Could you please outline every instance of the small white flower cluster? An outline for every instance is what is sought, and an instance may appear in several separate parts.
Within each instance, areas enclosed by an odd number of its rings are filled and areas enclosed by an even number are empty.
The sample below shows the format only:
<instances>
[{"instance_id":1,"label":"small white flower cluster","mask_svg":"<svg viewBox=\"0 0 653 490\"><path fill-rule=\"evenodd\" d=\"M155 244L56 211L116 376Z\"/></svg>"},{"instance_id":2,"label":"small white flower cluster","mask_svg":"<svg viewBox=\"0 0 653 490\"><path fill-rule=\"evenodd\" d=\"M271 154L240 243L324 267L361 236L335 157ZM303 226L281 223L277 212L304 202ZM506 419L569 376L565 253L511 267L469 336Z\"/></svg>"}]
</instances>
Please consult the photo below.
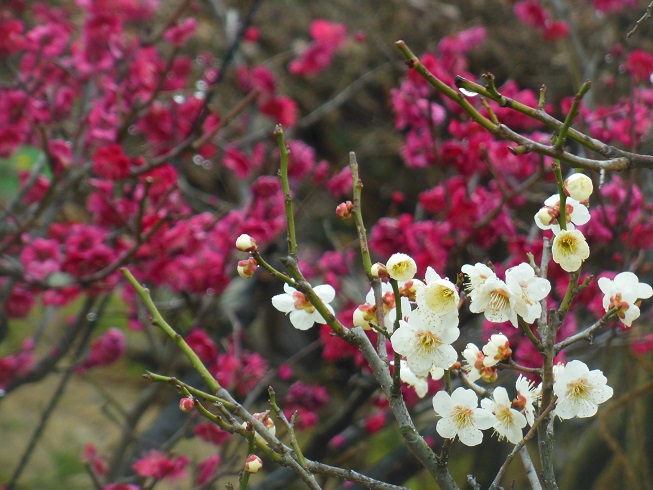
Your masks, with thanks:
<instances>
[{"instance_id":1,"label":"small white flower cluster","mask_svg":"<svg viewBox=\"0 0 653 490\"><path fill-rule=\"evenodd\" d=\"M458 328L458 306L460 299L456 286L446 278L441 278L431 267L427 268L424 282L413 280L416 269L413 259L403 254L397 254L389 259L386 268L390 277L396 280L411 281L411 286L406 294L411 297L413 290L415 310L411 306L410 301L406 304L402 302L402 316L399 320L400 328L392 334L391 341L393 350L406 358L408 368L417 376L426 376L430 373L436 378L442 370L449 369L457 360L458 356L451 344L459 337L460 332ZM396 264L402 261L409 262L409 266ZM406 291L406 282L402 286ZM402 273L407 270L409 274ZM400 270L402 274L396 274Z\"/></svg>"},{"instance_id":2,"label":"small white flower cluster","mask_svg":"<svg viewBox=\"0 0 653 490\"><path fill-rule=\"evenodd\" d=\"M574 227L588 223L590 216L587 206L593 189L592 179L581 173L576 173L565 180L563 187L566 195L565 214L566 230L562 230L559 223L560 213L560 196L556 194L545 201L544 205L534 217L536 225L543 230L551 229L555 235L552 246L552 259L568 272L576 272L589 256L590 250L585 238L581 231ZM653 289L648 284L640 283L636 275L631 272L621 272L612 280L606 277L599 278L598 285L604 294L603 305L606 312L617 308L616 314L625 326L630 327L632 323L640 315L639 300L653 297Z\"/></svg>"},{"instance_id":3,"label":"small white flower cluster","mask_svg":"<svg viewBox=\"0 0 653 490\"><path fill-rule=\"evenodd\" d=\"M582 232L574 227L586 224L591 217L586 205L593 190L593 184L589 177L581 173L576 173L566 180L563 187L566 195L564 211L565 217L565 229L562 229L559 221L560 217L560 196L556 194L548 198L544 203L544 207L539 210L534 217L536 225L543 230L551 229L554 234L552 249L553 260L561 266L567 272L577 271L581 266L583 261L589 257L589 247Z\"/></svg>"},{"instance_id":4,"label":"small white flower cluster","mask_svg":"<svg viewBox=\"0 0 653 490\"><path fill-rule=\"evenodd\" d=\"M468 343L462 354L464 361L463 369L466 374L469 381L474 381L481 379L487 382L492 382L496 381L498 374L496 367L498 363L509 359L512 354L508 338L502 334L493 334L485 346L483 346L482 351L473 343Z\"/></svg>"},{"instance_id":5,"label":"small white flower cluster","mask_svg":"<svg viewBox=\"0 0 653 490\"><path fill-rule=\"evenodd\" d=\"M433 399L435 413L441 417L437 424L436 429L440 436L450 439L458 437L464 445L473 446L480 444L483 436L481 431L493 428L499 439L505 439L514 445L522 440L524 427L535 423L535 407L540 399L541 386L535 387L532 382L520 375L515 384L517 393L516 398L511 401L505 387L495 387L491 398L482 398L479 409L477 396L473 390L459 387L450 395L444 391L437 392ZM613 389L606 384L607 380L600 370L590 371L587 365L580 361L574 360L563 366L558 366L555 371L554 393L557 397L555 413L560 419L581 418L590 417L596 414L599 405L613 396Z\"/></svg>"},{"instance_id":6,"label":"small white flower cluster","mask_svg":"<svg viewBox=\"0 0 653 490\"><path fill-rule=\"evenodd\" d=\"M521 316L529 324L538 319L542 311L540 301L546 297L551 290L551 286L548 280L536 276L532 267L525 263L520 264L507 270L505 275L506 281L499 279L493 271L486 265L478 263L473 266L468 264L463 266L462 270L469 278L467 285L468 294L471 300L470 311L474 313L484 313L487 320L497 323L505 322L509 320L515 328L519 328L517 316Z\"/></svg>"},{"instance_id":7,"label":"small white flower cluster","mask_svg":"<svg viewBox=\"0 0 653 490\"><path fill-rule=\"evenodd\" d=\"M433 399L433 406L436 413L441 417L435 428L441 437L451 439L458 437L464 445L473 446L480 444L483 437L482 430L493 428L500 440L506 439L513 444L517 444L523 437L523 428L528 424L532 426L534 422L535 405L539 397L539 388L535 389L531 383L520 375L516 383L517 396L512 402L505 387L496 387L492 394L492 398L483 398L478 408L478 397L473 390L459 387L450 395L444 391L437 392Z\"/></svg>"}]
</instances>

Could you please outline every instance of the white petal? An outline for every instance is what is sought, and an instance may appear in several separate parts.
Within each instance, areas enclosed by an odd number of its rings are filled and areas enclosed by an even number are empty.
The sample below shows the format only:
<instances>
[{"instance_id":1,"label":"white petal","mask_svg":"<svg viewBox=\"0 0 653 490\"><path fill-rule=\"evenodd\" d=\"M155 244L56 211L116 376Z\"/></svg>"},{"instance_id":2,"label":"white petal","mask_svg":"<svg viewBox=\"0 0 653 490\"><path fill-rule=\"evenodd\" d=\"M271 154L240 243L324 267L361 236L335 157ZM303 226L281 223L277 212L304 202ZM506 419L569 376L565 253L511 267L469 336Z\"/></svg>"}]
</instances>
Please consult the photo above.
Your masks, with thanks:
<instances>
[{"instance_id":1,"label":"white petal","mask_svg":"<svg viewBox=\"0 0 653 490\"><path fill-rule=\"evenodd\" d=\"M459 338L460 331L456 326L449 328L445 328L440 331L439 336L440 340L445 344L451 344Z\"/></svg>"},{"instance_id":2,"label":"white petal","mask_svg":"<svg viewBox=\"0 0 653 490\"><path fill-rule=\"evenodd\" d=\"M307 330L313 326L314 322L309 315L303 310L295 310L290 313L289 317L291 322L296 329L300 330Z\"/></svg>"},{"instance_id":3,"label":"white petal","mask_svg":"<svg viewBox=\"0 0 653 490\"><path fill-rule=\"evenodd\" d=\"M286 293L282 294L276 295L272 297L272 303L275 308L281 312L288 313L295 310L294 302L294 298Z\"/></svg>"},{"instance_id":4,"label":"white petal","mask_svg":"<svg viewBox=\"0 0 653 490\"><path fill-rule=\"evenodd\" d=\"M507 391L504 387L499 386L495 388L492 395L494 399L497 404L506 405L510 405L511 403Z\"/></svg>"},{"instance_id":5,"label":"white petal","mask_svg":"<svg viewBox=\"0 0 653 490\"><path fill-rule=\"evenodd\" d=\"M476 408L474 411L474 418L475 424L479 429L484 430L488 429L494 426L496 418L490 411L483 408Z\"/></svg>"},{"instance_id":6,"label":"white petal","mask_svg":"<svg viewBox=\"0 0 653 490\"><path fill-rule=\"evenodd\" d=\"M458 356L456 350L450 345L443 345L435 351L432 355L431 359L429 360L430 364L427 370L431 370L432 367L438 367L443 369L447 369L451 367L457 360Z\"/></svg>"},{"instance_id":7,"label":"white petal","mask_svg":"<svg viewBox=\"0 0 653 490\"><path fill-rule=\"evenodd\" d=\"M507 440L513 444L519 443L523 437L523 433L521 429L513 425L509 425L506 429L504 436L505 436Z\"/></svg>"},{"instance_id":8,"label":"white petal","mask_svg":"<svg viewBox=\"0 0 653 490\"><path fill-rule=\"evenodd\" d=\"M441 277L437 273L432 267L428 266L426 272L425 276L425 280L427 284L441 279Z\"/></svg>"},{"instance_id":9,"label":"white petal","mask_svg":"<svg viewBox=\"0 0 653 490\"><path fill-rule=\"evenodd\" d=\"M446 439L451 439L455 437L458 429L454 422L449 418L441 418L437 423L436 430L440 436Z\"/></svg>"},{"instance_id":10,"label":"white petal","mask_svg":"<svg viewBox=\"0 0 653 490\"><path fill-rule=\"evenodd\" d=\"M453 391L451 396L452 404L455 406L459 405L464 406L475 408L478 406L478 399L476 394L473 390L460 387Z\"/></svg>"},{"instance_id":11,"label":"white petal","mask_svg":"<svg viewBox=\"0 0 653 490\"><path fill-rule=\"evenodd\" d=\"M458 437L462 443L468 446L474 446L478 445L482 442L483 436L482 432L477 428L471 425L459 429L458 433Z\"/></svg>"},{"instance_id":12,"label":"white petal","mask_svg":"<svg viewBox=\"0 0 653 490\"><path fill-rule=\"evenodd\" d=\"M330 303L335 297L336 293L333 287L329 285L320 285L313 287L314 291L321 300L325 303Z\"/></svg>"},{"instance_id":13,"label":"white petal","mask_svg":"<svg viewBox=\"0 0 653 490\"><path fill-rule=\"evenodd\" d=\"M443 390L436 393L432 400L433 405L435 412L439 415L443 417L450 413L452 409L453 405L450 395Z\"/></svg>"},{"instance_id":14,"label":"white petal","mask_svg":"<svg viewBox=\"0 0 653 490\"><path fill-rule=\"evenodd\" d=\"M600 277L598 280L598 285L600 289L603 293L607 295L611 293L613 282L612 280L606 277Z\"/></svg>"}]
</instances>

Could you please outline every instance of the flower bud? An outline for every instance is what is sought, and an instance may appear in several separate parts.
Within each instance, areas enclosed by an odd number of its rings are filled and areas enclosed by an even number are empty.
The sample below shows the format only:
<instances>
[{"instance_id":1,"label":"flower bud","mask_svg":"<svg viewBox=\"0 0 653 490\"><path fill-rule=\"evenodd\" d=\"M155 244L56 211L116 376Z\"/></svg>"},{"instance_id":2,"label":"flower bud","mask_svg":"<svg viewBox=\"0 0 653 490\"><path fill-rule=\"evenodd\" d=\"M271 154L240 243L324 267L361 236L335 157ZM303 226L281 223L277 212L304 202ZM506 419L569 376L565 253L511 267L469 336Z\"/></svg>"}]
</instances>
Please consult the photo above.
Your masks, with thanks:
<instances>
[{"instance_id":1,"label":"flower bud","mask_svg":"<svg viewBox=\"0 0 653 490\"><path fill-rule=\"evenodd\" d=\"M242 260L238 262L237 269L238 274L243 278L247 279L252 277L258 267L258 262L252 257L246 260Z\"/></svg>"},{"instance_id":2,"label":"flower bud","mask_svg":"<svg viewBox=\"0 0 653 490\"><path fill-rule=\"evenodd\" d=\"M399 287L399 292L402 297L407 297L411 301L415 301L416 297L417 289L424 287L424 283L417 279L413 279L405 282L402 287Z\"/></svg>"},{"instance_id":3,"label":"flower bud","mask_svg":"<svg viewBox=\"0 0 653 490\"><path fill-rule=\"evenodd\" d=\"M565 180L564 185L564 192L570 197L580 202L584 202L589 198L593 191L593 184L591 178L582 173L575 173Z\"/></svg>"},{"instance_id":4,"label":"flower bud","mask_svg":"<svg viewBox=\"0 0 653 490\"><path fill-rule=\"evenodd\" d=\"M357 307L353 314L353 323L354 327L360 326L365 330L370 330L371 328L370 324L377 325L376 312L376 306L366 303Z\"/></svg>"},{"instance_id":5,"label":"flower bud","mask_svg":"<svg viewBox=\"0 0 653 490\"><path fill-rule=\"evenodd\" d=\"M192 398L185 397L180 400L179 407L181 411L186 413L191 411L194 407L194 402L193 398Z\"/></svg>"},{"instance_id":6,"label":"flower bud","mask_svg":"<svg viewBox=\"0 0 653 490\"><path fill-rule=\"evenodd\" d=\"M254 252L258 250L258 247L254 239L250 236L246 234L241 234L236 241L236 248L241 251L246 252Z\"/></svg>"},{"instance_id":7,"label":"flower bud","mask_svg":"<svg viewBox=\"0 0 653 490\"><path fill-rule=\"evenodd\" d=\"M371 266L371 274L373 277L380 278L389 278L388 272L385 264L379 263L377 262Z\"/></svg>"},{"instance_id":8,"label":"flower bud","mask_svg":"<svg viewBox=\"0 0 653 490\"><path fill-rule=\"evenodd\" d=\"M397 253L392 255L386 264L386 266L389 276L393 279L399 281L407 281L413 279L413 278L417 271L417 267L414 259L406 254L401 253Z\"/></svg>"},{"instance_id":9,"label":"flower bud","mask_svg":"<svg viewBox=\"0 0 653 490\"><path fill-rule=\"evenodd\" d=\"M253 417L258 420L261 421L272 435L276 435L276 427L273 420L269 415L269 411L265 411L267 412L255 413L254 412Z\"/></svg>"},{"instance_id":10,"label":"flower bud","mask_svg":"<svg viewBox=\"0 0 653 490\"><path fill-rule=\"evenodd\" d=\"M540 209L537 213L535 217L537 222L538 219L545 226L550 226L553 221L557 219L556 213L550 208L545 206Z\"/></svg>"},{"instance_id":11,"label":"flower bud","mask_svg":"<svg viewBox=\"0 0 653 490\"><path fill-rule=\"evenodd\" d=\"M485 367L480 370L481 379L485 381L485 382L492 383L496 381L498 377L498 372L496 368L497 367Z\"/></svg>"},{"instance_id":12,"label":"flower bud","mask_svg":"<svg viewBox=\"0 0 653 490\"><path fill-rule=\"evenodd\" d=\"M498 363L508 359L512 355L512 351L510 347L508 338L502 334L493 334L487 344L482 349L485 356L483 363L486 367L494 366Z\"/></svg>"},{"instance_id":13,"label":"flower bud","mask_svg":"<svg viewBox=\"0 0 653 490\"><path fill-rule=\"evenodd\" d=\"M336 214L341 220L345 220L350 219L352 215L353 205L352 201L347 201L339 204L336 208Z\"/></svg>"},{"instance_id":14,"label":"flower bud","mask_svg":"<svg viewBox=\"0 0 653 490\"><path fill-rule=\"evenodd\" d=\"M261 458L254 454L251 454L246 458L245 469L248 473L256 473L262 468L263 464Z\"/></svg>"}]
</instances>

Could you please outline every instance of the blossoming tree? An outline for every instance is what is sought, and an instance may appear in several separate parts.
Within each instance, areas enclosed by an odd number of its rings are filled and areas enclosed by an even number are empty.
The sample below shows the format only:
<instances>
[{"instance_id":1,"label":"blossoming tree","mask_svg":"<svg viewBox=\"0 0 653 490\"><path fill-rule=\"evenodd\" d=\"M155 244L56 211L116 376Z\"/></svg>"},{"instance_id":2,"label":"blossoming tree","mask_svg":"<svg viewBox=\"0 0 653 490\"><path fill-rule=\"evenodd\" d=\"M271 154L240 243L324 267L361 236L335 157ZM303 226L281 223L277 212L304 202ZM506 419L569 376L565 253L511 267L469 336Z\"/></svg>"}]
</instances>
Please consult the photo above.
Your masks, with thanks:
<instances>
[{"instance_id":1,"label":"blossoming tree","mask_svg":"<svg viewBox=\"0 0 653 490\"><path fill-rule=\"evenodd\" d=\"M0 56L4 69L0 90L0 155L4 177L0 229L0 348L0 414L30 406L21 395L31 388L55 387L1 479L9 489L36 475L37 451L58 412L77 385L91 386L97 403L83 398L117 426L110 444L87 436L80 458L87 474L80 489L137 490L176 480L191 488L289 488L294 480L311 489L340 484L382 489L508 486L511 479L530 488L588 488L597 482L582 474L584 456L598 457L613 479L633 488L649 474L645 436L628 437L637 416L618 425L616 413L632 404L641 414L651 387L645 355L653 344L648 310L653 199L646 185L653 160L646 152L651 123L653 55L636 44L649 27L650 8L635 1L585 1L573 11L565 2L488 2L488 6L439 5L432 11L389 5L362 16L355 5L317 15L300 2L292 19L287 6L255 1L233 8L218 2L135 0L44 3L10 0L0 13ZM561 61L573 84L548 78L541 59ZM604 24L619 31L624 46L591 36ZM551 82L537 91L520 70L523 63ZM587 428L574 454L566 440L576 427ZM395 128L370 127L386 114L388 98ZM522 53L505 35L528 37L531 43ZM289 40L281 36L293 29L302 39L281 55ZM516 28L509 33L492 21L498 13ZM599 437L611 453L595 454ZM129 379L136 370L152 383ZM389 38L408 37L390 49ZM608 352L612 362L601 363L598 354ZM632 19L635 6L648 14ZM290 23L279 30L271 18Z\"/></svg>"}]
</instances>

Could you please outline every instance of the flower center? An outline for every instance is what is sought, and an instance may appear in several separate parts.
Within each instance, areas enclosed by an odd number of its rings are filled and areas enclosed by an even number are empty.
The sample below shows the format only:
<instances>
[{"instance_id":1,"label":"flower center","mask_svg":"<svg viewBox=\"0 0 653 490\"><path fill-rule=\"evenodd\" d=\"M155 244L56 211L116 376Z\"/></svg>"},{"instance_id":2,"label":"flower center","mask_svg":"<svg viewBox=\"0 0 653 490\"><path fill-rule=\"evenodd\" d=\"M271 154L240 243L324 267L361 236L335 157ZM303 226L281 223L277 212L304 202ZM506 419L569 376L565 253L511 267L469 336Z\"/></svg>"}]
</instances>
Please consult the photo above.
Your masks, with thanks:
<instances>
[{"instance_id":1,"label":"flower center","mask_svg":"<svg viewBox=\"0 0 653 490\"><path fill-rule=\"evenodd\" d=\"M534 303L528 295L527 291L528 289L528 282L525 280L521 280L520 279L519 284L521 291L521 297L522 299L527 305L532 306Z\"/></svg>"},{"instance_id":2,"label":"flower center","mask_svg":"<svg viewBox=\"0 0 653 490\"><path fill-rule=\"evenodd\" d=\"M431 332L427 331L419 331L417 335L419 343L424 351L430 351L439 346L443 343L440 338Z\"/></svg>"},{"instance_id":3,"label":"flower center","mask_svg":"<svg viewBox=\"0 0 653 490\"><path fill-rule=\"evenodd\" d=\"M473 411L470 407L462 406L455 406L453 412L453 419L458 429L461 429L468 426L473 425Z\"/></svg>"},{"instance_id":4,"label":"flower center","mask_svg":"<svg viewBox=\"0 0 653 490\"><path fill-rule=\"evenodd\" d=\"M411 264L408 260L404 260L397 263L392 267L392 270L395 275L400 276L404 274L410 269L411 265Z\"/></svg>"},{"instance_id":5,"label":"flower center","mask_svg":"<svg viewBox=\"0 0 653 490\"><path fill-rule=\"evenodd\" d=\"M629 309L630 305L628 302L622 300L622 295L620 291L616 295L611 297L610 300L609 309L619 308L617 314L621 319L625 318L625 312Z\"/></svg>"},{"instance_id":6,"label":"flower center","mask_svg":"<svg viewBox=\"0 0 653 490\"><path fill-rule=\"evenodd\" d=\"M509 425L512 423L513 417L509 407L505 405L497 407L495 415L502 425Z\"/></svg>"},{"instance_id":7,"label":"flower center","mask_svg":"<svg viewBox=\"0 0 653 490\"><path fill-rule=\"evenodd\" d=\"M312 313L315 311L315 307L314 307L303 293L297 291L293 293L294 305L295 309L300 310L304 310L308 313Z\"/></svg>"},{"instance_id":8,"label":"flower center","mask_svg":"<svg viewBox=\"0 0 653 490\"><path fill-rule=\"evenodd\" d=\"M573 255L576 245L576 241L573 235L567 235L559 238L559 249L562 254L567 255Z\"/></svg>"},{"instance_id":9,"label":"flower center","mask_svg":"<svg viewBox=\"0 0 653 490\"><path fill-rule=\"evenodd\" d=\"M424 306L438 314L444 314L456 308L455 292L450 288L441 284L429 284L424 289Z\"/></svg>"},{"instance_id":10,"label":"flower center","mask_svg":"<svg viewBox=\"0 0 653 490\"><path fill-rule=\"evenodd\" d=\"M582 378L569 383L567 390L567 395L577 399L579 398L584 399L588 397L591 389L586 379Z\"/></svg>"},{"instance_id":11,"label":"flower center","mask_svg":"<svg viewBox=\"0 0 653 490\"><path fill-rule=\"evenodd\" d=\"M498 312L506 309L509 304L510 300L508 292L502 289L496 289L490 293L489 305L489 309L493 311Z\"/></svg>"}]
</instances>

